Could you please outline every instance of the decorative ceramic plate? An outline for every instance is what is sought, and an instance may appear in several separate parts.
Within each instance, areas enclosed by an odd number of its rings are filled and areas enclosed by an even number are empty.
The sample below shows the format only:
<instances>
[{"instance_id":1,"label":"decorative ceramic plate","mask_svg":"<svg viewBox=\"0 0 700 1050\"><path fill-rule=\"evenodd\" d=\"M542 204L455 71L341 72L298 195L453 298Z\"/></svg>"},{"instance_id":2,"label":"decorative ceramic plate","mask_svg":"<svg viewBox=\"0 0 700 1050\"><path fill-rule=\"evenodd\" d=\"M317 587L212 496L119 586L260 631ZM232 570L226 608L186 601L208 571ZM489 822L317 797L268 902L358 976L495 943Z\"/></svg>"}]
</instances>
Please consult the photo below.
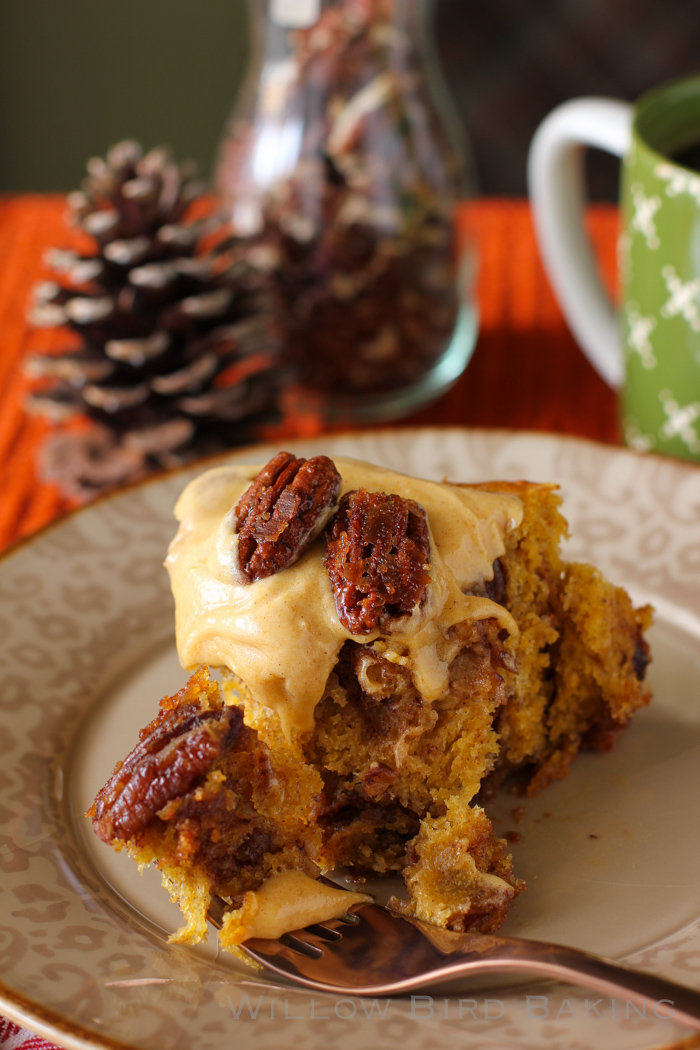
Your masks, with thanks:
<instances>
[{"instance_id":1,"label":"decorative ceramic plate","mask_svg":"<svg viewBox=\"0 0 700 1050\"><path fill-rule=\"evenodd\" d=\"M172 506L193 471L146 483L76 513L8 553L0 565L0 822L0 1011L68 1047L122 1046L147 1050L217 1050L230 1045L258 1050L377 1047L416 1050L565 1047L646 1050L689 1036L660 1006L643 1017L621 996L613 1001L555 984L473 985L454 993L376 1002L315 995L273 981L218 953L214 938L200 948L170 947L166 938L180 923L179 912L162 891L157 871L139 874L132 862L97 842L83 813L119 758L135 743L137 730L153 716L159 698L185 682L174 651L172 602L162 560L174 529ZM637 716L612 753L580 755L568 778L526 804L518 824L513 811L523 801L506 792L489 807L500 833L516 830L521 838L513 847L516 871L529 882L506 924L505 932L573 944L697 987L700 979L700 470L677 462L553 436L438 429L377 432L289 443L295 453L352 455L429 478L468 481L496 478L558 481L572 530L568 556L591 561L658 611L651 635L653 704ZM232 459L263 463L276 448L239 451Z\"/></svg>"}]
</instances>

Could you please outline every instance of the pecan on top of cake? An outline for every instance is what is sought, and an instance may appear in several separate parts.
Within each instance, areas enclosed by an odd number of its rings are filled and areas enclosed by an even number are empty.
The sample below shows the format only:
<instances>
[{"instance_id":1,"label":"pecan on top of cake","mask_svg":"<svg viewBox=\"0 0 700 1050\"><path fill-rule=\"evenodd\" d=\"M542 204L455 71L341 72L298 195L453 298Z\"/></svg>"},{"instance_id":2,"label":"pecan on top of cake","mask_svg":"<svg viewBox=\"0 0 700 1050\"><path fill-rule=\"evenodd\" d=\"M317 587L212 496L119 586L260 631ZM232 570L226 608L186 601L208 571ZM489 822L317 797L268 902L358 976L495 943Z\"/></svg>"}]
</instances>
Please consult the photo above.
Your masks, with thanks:
<instances>
[{"instance_id":1,"label":"pecan on top of cake","mask_svg":"<svg viewBox=\"0 0 700 1050\"><path fill-rule=\"evenodd\" d=\"M430 542L425 510L414 501L397 495L361 490L345 493L327 535L327 550L324 563L330 577L338 616L344 627L354 635L367 635L379 630L387 634L402 625L425 600L430 579Z\"/></svg>"},{"instance_id":2,"label":"pecan on top of cake","mask_svg":"<svg viewBox=\"0 0 700 1050\"><path fill-rule=\"evenodd\" d=\"M240 583L251 583L272 575L295 563L323 529L334 511L342 480L332 460L319 455L307 461L282 450L260 472L235 506L232 514L238 545L236 564Z\"/></svg>"}]
</instances>

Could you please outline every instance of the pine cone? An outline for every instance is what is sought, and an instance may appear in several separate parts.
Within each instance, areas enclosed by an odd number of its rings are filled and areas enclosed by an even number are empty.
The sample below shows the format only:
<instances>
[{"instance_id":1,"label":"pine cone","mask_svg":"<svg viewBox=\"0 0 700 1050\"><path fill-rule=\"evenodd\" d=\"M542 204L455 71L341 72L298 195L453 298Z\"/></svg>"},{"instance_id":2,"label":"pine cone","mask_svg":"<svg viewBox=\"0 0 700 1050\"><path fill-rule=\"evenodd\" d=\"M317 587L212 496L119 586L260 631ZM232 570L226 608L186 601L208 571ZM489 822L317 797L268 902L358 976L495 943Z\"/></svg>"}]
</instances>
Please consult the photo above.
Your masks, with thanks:
<instances>
[{"instance_id":1,"label":"pine cone","mask_svg":"<svg viewBox=\"0 0 700 1050\"><path fill-rule=\"evenodd\" d=\"M279 382L278 345L265 270L226 233L223 219L214 213L193 220L191 211L204 192L190 165L175 163L166 149L158 148L144 155L137 143L126 141L112 147L105 158L92 158L82 190L68 195L72 222L94 242L90 254L54 249L46 259L56 278L36 287L30 321L41 328L63 327L72 333L72 346L58 354L34 354L27 366L31 376L42 381L32 393L28 407L61 424L72 416L88 417L92 426L77 432L60 427L43 452L43 471L72 495L86 498L103 489L232 445L250 437L251 426L274 407Z\"/></svg>"}]
</instances>

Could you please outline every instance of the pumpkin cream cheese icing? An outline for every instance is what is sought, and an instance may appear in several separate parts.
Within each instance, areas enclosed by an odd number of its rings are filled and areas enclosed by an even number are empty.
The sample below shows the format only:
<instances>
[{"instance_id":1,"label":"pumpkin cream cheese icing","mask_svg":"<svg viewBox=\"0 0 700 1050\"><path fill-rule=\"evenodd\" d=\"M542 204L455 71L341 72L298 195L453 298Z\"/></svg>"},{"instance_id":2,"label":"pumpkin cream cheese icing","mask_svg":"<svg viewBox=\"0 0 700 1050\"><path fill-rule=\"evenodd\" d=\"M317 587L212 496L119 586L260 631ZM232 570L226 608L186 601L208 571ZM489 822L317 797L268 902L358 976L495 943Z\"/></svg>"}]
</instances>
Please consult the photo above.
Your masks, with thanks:
<instances>
[{"instance_id":1,"label":"pumpkin cream cheese icing","mask_svg":"<svg viewBox=\"0 0 700 1050\"><path fill-rule=\"evenodd\" d=\"M372 903L372 897L366 894L354 892L314 880L301 871L288 870L279 873L266 880L257 890L246 893L241 908L224 915L222 930L222 944L231 948L251 938L274 939L292 931L301 929L312 924L343 916L355 904Z\"/></svg>"},{"instance_id":2,"label":"pumpkin cream cheese icing","mask_svg":"<svg viewBox=\"0 0 700 1050\"><path fill-rule=\"evenodd\" d=\"M288 743L313 729L314 713L344 642L355 637L340 622L324 560L325 542L320 536L293 566L252 584L239 582L235 561L236 540L232 510L261 467L232 465L211 469L188 485L174 509L180 525L166 559L175 600L177 648L183 667L202 665L227 668L245 684L254 701L276 713ZM446 688L450 665L459 645L450 639L449 629L458 623L495 619L513 639L519 633L508 610L486 598L465 594L493 578L493 563L505 552L505 537L522 521L523 507L519 497L417 479L351 459L334 459L342 480L342 494L359 489L397 495L416 501L426 512L430 535L430 582L427 599L389 635L378 632L360 637L364 643L377 643L386 659L410 668L417 688L428 701L436 700Z\"/></svg>"}]
</instances>

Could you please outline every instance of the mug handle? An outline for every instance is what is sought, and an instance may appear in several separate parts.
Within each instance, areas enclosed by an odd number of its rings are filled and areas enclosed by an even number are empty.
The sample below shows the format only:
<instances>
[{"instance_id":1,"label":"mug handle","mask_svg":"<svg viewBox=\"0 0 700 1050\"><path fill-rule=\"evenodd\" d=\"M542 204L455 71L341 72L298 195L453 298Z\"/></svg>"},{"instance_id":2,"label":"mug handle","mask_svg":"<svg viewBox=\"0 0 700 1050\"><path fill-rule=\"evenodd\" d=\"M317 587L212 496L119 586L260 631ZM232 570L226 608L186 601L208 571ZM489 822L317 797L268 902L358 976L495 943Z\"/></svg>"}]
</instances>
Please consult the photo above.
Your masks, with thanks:
<instances>
[{"instance_id":1,"label":"mug handle","mask_svg":"<svg viewBox=\"0 0 700 1050\"><path fill-rule=\"evenodd\" d=\"M611 99L591 97L572 100L559 106L547 116L535 133L528 156L528 185L537 240L547 273L569 325L587 357L608 385L617 389L623 382L623 358L616 313L599 277L591 245L584 227L585 194L582 146L597 147L621 158L627 154L631 143L632 105Z\"/></svg>"}]
</instances>

